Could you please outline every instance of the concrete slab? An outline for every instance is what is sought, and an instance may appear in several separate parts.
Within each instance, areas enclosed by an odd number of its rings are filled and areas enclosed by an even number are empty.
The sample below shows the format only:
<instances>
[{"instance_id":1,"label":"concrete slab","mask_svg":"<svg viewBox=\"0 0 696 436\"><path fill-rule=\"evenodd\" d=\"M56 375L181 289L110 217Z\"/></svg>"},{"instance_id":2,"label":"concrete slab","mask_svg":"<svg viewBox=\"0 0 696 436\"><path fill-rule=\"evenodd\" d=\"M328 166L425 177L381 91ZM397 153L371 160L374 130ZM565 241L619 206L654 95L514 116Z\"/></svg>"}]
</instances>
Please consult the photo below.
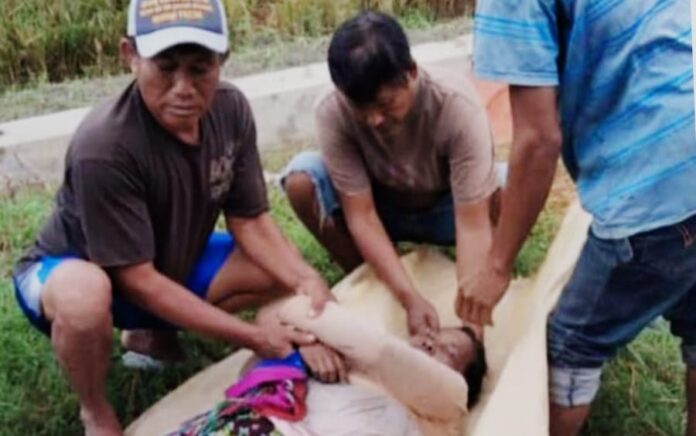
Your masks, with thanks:
<instances>
[{"instance_id":1,"label":"concrete slab","mask_svg":"<svg viewBox=\"0 0 696 436\"><path fill-rule=\"evenodd\" d=\"M317 98L331 86L328 69L325 63L316 63L300 67L231 79L249 99L256 118L260 149L266 151L311 140L313 129L313 105ZM3 186L29 182L57 180L62 174L64 154L72 134L88 112L89 107L0 124L0 191ZM453 40L418 45L413 48L414 58L423 65L446 67L468 72L472 47L471 34ZM494 101L494 112L500 112L493 121L496 135L507 135L509 120L509 107L506 114L507 95L506 88L499 85L482 84L480 89L485 102ZM502 117L502 124L495 120Z\"/></svg>"}]
</instances>

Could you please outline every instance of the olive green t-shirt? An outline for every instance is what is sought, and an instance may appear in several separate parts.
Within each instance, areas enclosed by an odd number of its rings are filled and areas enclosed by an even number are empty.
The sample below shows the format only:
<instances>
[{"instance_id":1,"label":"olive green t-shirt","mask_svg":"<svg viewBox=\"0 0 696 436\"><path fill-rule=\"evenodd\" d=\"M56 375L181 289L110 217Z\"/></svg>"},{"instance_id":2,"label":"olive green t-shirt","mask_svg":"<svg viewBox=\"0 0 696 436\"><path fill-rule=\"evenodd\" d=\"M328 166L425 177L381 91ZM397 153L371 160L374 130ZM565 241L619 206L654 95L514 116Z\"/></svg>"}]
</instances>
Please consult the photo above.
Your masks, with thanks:
<instances>
[{"instance_id":1,"label":"olive green t-shirt","mask_svg":"<svg viewBox=\"0 0 696 436\"><path fill-rule=\"evenodd\" d=\"M59 256L71 255L92 261L105 269L152 261L159 272L180 283L184 283L201 253L222 210L228 216L255 217L268 209L265 184L256 143L255 123L247 100L237 88L228 84L219 85L211 108L200 122L200 144L186 145L164 129L148 111L135 84L131 84L121 95L94 108L77 130L67 152L63 184L57 194L54 210L41 231L35 244L19 262L15 271L19 273L44 255Z\"/></svg>"},{"instance_id":2,"label":"olive green t-shirt","mask_svg":"<svg viewBox=\"0 0 696 436\"><path fill-rule=\"evenodd\" d=\"M474 202L490 196L497 187L494 160L493 138L486 112L473 87L463 73L439 69L419 69L414 106L395 134L385 137L365 123L342 94L336 89L319 101L316 110L316 129L323 160L337 190L348 195L372 191L385 195L397 204L409 209L419 209L431 206L444 194L451 191L456 205Z\"/></svg>"}]
</instances>

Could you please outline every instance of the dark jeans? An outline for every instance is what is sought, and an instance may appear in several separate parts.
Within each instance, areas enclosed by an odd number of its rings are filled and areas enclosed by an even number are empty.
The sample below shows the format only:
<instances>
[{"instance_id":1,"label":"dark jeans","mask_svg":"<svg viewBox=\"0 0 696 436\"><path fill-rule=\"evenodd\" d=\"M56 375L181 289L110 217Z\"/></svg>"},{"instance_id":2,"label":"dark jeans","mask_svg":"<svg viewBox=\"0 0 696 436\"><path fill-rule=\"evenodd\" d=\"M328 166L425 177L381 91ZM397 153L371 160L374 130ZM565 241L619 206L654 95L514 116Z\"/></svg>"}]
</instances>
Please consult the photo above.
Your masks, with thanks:
<instances>
[{"instance_id":1,"label":"dark jeans","mask_svg":"<svg viewBox=\"0 0 696 436\"><path fill-rule=\"evenodd\" d=\"M579 397L588 397L587 392L595 392L599 384L600 367L660 315L670 321L672 333L681 338L683 359L688 366L696 368L696 243L696 215L683 222L623 239L613 240L600 239L590 233L574 272L548 322L548 359L552 369L551 378L552 397L560 399L556 403L569 405L586 404L586 398L573 399L574 394L567 390L573 388Z\"/></svg>"}]
</instances>

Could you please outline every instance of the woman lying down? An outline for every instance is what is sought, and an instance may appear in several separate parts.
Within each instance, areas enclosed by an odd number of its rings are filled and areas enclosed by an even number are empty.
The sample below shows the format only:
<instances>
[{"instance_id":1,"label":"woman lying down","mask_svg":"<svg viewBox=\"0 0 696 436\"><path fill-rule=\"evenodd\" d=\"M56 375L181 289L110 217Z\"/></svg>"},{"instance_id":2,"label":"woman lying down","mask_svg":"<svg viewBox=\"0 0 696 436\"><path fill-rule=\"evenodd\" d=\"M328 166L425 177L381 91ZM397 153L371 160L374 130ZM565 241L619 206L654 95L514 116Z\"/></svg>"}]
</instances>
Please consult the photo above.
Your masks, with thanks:
<instances>
[{"instance_id":1,"label":"woman lying down","mask_svg":"<svg viewBox=\"0 0 696 436\"><path fill-rule=\"evenodd\" d=\"M282 361L251 361L243 378L226 392L228 400L213 411L189 421L177 434L182 435L206 435L359 436L421 436L462 435L467 410L477 402L486 368L484 349L475 332L469 328L444 328L432 338L414 338L410 344L378 327L361 322L354 314L334 303L329 303L319 317L310 317L310 303L306 297L294 297L263 309L257 316L257 322L277 322L274 318L313 334L321 345L333 351L316 347L306 348ZM339 381L335 383L322 383L318 378L328 381Z\"/></svg>"}]
</instances>

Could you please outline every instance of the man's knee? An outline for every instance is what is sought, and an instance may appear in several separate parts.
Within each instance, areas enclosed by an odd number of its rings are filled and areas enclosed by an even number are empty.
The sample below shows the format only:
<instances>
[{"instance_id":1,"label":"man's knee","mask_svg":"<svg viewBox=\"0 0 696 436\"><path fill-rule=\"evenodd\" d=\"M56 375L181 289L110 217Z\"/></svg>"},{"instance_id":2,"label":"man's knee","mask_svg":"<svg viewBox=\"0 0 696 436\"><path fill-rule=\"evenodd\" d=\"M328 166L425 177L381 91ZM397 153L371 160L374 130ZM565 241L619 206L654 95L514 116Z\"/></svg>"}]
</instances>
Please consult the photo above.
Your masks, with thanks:
<instances>
[{"instance_id":1,"label":"man's knee","mask_svg":"<svg viewBox=\"0 0 696 436\"><path fill-rule=\"evenodd\" d=\"M53 323L57 322L64 326L79 330L87 330L97 328L111 322L111 312L112 290L111 282L107 274L100 268L94 264L85 261L71 260L64 263L54 270L46 283L44 292L42 294L42 305L46 318Z\"/></svg>"},{"instance_id":2,"label":"man's knee","mask_svg":"<svg viewBox=\"0 0 696 436\"><path fill-rule=\"evenodd\" d=\"M272 300L288 292L277 279L250 259L239 247L230 256L224 264L217 272L210 284L206 297L206 301L228 312L233 313L238 311L257 307L264 302Z\"/></svg>"},{"instance_id":3,"label":"man's knee","mask_svg":"<svg viewBox=\"0 0 696 436\"><path fill-rule=\"evenodd\" d=\"M305 172L294 172L286 177L284 180L285 191L289 201L294 208L306 206L314 203L315 191L315 187L310 175Z\"/></svg>"},{"instance_id":4,"label":"man's knee","mask_svg":"<svg viewBox=\"0 0 696 436\"><path fill-rule=\"evenodd\" d=\"M306 220L318 218L322 225L327 218L332 216L340 207L335 189L328 172L319 153L315 151L307 151L296 155L286 167L281 178L281 184L294 210L305 223L312 225Z\"/></svg>"},{"instance_id":5,"label":"man's knee","mask_svg":"<svg viewBox=\"0 0 696 436\"><path fill-rule=\"evenodd\" d=\"M675 318L669 314L666 316L670 321L670 327L672 334L681 339L681 349L682 359L688 369L696 369L696 323L691 315L695 308L690 298L688 305L684 305L679 308L682 314L689 314L684 320L683 317Z\"/></svg>"},{"instance_id":6,"label":"man's knee","mask_svg":"<svg viewBox=\"0 0 696 436\"><path fill-rule=\"evenodd\" d=\"M561 314L555 312L550 318L547 325L547 350L549 366L549 390L550 402L557 406L567 408L590 405L599 389L603 364L610 358L613 352L598 344L564 324Z\"/></svg>"},{"instance_id":7,"label":"man's knee","mask_svg":"<svg viewBox=\"0 0 696 436\"><path fill-rule=\"evenodd\" d=\"M600 387L602 368L561 368L550 366L549 371L549 394L550 402L554 405L567 408L590 405L594 399Z\"/></svg>"}]
</instances>

